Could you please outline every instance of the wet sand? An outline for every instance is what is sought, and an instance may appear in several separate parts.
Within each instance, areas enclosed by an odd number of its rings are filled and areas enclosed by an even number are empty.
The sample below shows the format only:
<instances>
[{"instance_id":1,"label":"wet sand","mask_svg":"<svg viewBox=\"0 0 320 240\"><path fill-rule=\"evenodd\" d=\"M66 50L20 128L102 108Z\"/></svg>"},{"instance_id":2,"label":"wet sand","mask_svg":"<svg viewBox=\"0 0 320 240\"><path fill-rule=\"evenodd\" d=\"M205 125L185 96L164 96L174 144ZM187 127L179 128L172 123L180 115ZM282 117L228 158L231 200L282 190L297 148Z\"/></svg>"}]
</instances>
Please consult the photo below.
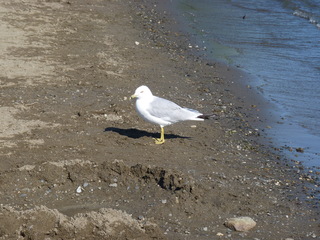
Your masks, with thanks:
<instances>
[{"instance_id":1,"label":"wet sand","mask_svg":"<svg viewBox=\"0 0 320 240\"><path fill-rule=\"evenodd\" d=\"M319 210L304 200L303 190L306 186L292 166L284 162L259 143L263 122L262 104L258 98L251 98L251 89L235 87L244 94L234 94L234 83L240 73L226 66L206 61L190 51L188 38L171 26L175 24L162 9L154 6L155 2L99 1L79 0L43 1L27 0L25 1L1 1L0 6L1 51L0 60L1 115L0 138L1 145L0 152L0 193L0 238L5 239L210 239L313 239L319 236ZM160 128L145 122L136 115L133 101L129 100L135 89L142 84L148 85L154 94L171 100L181 105L207 113L214 113L217 118L203 122L187 122L165 127L166 141L164 145L155 145L152 138L159 136ZM236 232L224 227L224 221L235 216L249 216L258 224L248 232Z\"/></svg>"}]
</instances>

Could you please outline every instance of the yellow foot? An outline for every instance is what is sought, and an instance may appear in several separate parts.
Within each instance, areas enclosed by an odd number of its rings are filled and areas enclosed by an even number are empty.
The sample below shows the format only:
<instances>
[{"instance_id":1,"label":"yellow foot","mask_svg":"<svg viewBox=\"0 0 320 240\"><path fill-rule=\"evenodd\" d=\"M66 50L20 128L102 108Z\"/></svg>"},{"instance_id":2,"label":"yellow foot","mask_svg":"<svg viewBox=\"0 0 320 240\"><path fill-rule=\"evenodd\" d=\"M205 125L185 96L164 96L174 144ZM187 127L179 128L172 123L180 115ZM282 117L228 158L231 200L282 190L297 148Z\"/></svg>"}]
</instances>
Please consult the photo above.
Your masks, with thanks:
<instances>
[{"instance_id":1,"label":"yellow foot","mask_svg":"<svg viewBox=\"0 0 320 240\"><path fill-rule=\"evenodd\" d=\"M162 144L166 141L164 139L158 138L154 138L155 142L155 144Z\"/></svg>"},{"instance_id":2,"label":"yellow foot","mask_svg":"<svg viewBox=\"0 0 320 240\"><path fill-rule=\"evenodd\" d=\"M161 127L161 133L160 138L155 138L154 141L155 139L155 144L163 144L165 142L164 135L164 129L165 128Z\"/></svg>"}]
</instances>

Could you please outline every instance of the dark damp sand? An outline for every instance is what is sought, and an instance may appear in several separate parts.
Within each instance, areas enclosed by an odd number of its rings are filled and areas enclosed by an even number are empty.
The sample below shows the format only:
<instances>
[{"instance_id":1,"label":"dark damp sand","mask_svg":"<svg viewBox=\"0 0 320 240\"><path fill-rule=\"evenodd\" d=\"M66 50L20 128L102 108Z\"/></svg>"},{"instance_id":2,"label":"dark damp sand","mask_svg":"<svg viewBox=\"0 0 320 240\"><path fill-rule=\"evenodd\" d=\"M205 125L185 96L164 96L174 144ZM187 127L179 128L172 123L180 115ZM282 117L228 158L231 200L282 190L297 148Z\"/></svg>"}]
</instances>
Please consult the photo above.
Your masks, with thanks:
<instances>
[{"instance_id":1,"label":"dark damp sand","mask_svg":"<svg viewBox=\"0 0 320 240\"><path fill-rule=\"evenodd\" d=\"M22 3L8 1L0 4L3 13L2 26L12 27L2 36L10 46L0 58L6 73L15 73L9 78L1 75L1 98L2 125L8 129L1 134L1 195L0 236L6 239L43 239L47 237L54 239L164 239L286 239L312 239L319 235L319 210L303 201L303 191L307 185L302 183L292 167L283 162L267 148L257 143L262 139L258 130L263 128L263 104L251 89L235 85L241 73L226 66L206 61L190 52L188 38L181 33L168 27L175 23L160 9L154 6L155 2L99 1L37 1L29 0ZM153 93L187 107L193 108L205 113L216 113L216 119L203 122L187 122L165 127L166 143L160 146L154 144L153 138L159 135L159 127L150 125L139 118L129 97L138 86L144 84L149 86ZM257 222L257 226L248 232L241 233L228 230L223 224L226 219L235 216L249 216ZM13 41L12 34L21 33L21 43ZM52 72L44 75L40 70L43 64ZM18 72L20 66L25 66L23 73ZM97 212L102 208L110 208L114 210L104 210ZM26 128L14 128L15 124ZM75 215L91 212L86 215Z\"/></svg>"}]
</instances>

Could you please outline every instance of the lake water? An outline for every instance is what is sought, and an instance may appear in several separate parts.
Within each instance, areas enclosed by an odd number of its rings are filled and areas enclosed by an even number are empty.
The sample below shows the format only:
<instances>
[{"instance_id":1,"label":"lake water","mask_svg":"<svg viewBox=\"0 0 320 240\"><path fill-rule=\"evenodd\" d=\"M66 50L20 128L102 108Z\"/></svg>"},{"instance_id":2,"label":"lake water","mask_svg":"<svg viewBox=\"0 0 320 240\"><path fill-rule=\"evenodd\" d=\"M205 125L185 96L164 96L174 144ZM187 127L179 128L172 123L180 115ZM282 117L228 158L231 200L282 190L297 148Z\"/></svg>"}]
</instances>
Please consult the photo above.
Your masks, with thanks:
<instances>
[{"instance_id":1,"label":"lake water","mask_svg":"<svg viewBox=\"0 0 320 240\"><path fill-rule=\"evenodd\" d=\"M184 26L186 31L191 35L198 48L203 50L207 57L237 67L252 76L253 81L249 84L260 91L265 99L275 105L274 112L276 116L271 128L266 130L268 136L272 138L274 144L280 147L289 159L300 161L307 167L319 169L320 165L320 0L257 0L253 1L241 0L172 0L170 4L172 4L175 14ZM296 148L302 148L304 152L297 152Z\"/></svg>"}]
</instances>

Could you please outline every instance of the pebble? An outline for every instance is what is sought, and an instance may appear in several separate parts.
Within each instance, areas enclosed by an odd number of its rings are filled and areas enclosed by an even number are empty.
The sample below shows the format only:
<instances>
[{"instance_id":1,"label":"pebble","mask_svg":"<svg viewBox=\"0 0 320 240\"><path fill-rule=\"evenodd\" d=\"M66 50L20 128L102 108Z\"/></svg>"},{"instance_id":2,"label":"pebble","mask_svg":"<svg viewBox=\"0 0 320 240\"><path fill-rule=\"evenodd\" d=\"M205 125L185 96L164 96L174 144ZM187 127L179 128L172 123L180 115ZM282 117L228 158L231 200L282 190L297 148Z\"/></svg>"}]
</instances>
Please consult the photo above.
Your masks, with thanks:
<instances>
[{"instance_id":1,"label":"pebble","mask_svg":"<svg viewBox=\"0 0 320 240\"><path fill-rule=\"evenodd\" d=\"M243 231L248 231L257 225L256 224L256 223L252 218L248 217L239 217L235 218L231 218L227 220L224 224L227 227L231 229L236 231L240 231L245 232Z\"/></svg>"},{"instance_id":2,"label":"pebble","mask_svg":"<svg viewBox=\"0 0 320 240\"><path fill-rule=\"evenodd\" d=\"M304 149L300 147L298 148L296 148L296 152L304 153Z\"/></svg>"},{"instance_id":3,"label":"pebble","mask_svg":"<svg viewBox=\"0 0 320 240\"><path fill-rule=\"evenodd\" d=\"M117 183L113 183L108 185L111 187L117 187Z\"/></svg>"}]
</instances>

